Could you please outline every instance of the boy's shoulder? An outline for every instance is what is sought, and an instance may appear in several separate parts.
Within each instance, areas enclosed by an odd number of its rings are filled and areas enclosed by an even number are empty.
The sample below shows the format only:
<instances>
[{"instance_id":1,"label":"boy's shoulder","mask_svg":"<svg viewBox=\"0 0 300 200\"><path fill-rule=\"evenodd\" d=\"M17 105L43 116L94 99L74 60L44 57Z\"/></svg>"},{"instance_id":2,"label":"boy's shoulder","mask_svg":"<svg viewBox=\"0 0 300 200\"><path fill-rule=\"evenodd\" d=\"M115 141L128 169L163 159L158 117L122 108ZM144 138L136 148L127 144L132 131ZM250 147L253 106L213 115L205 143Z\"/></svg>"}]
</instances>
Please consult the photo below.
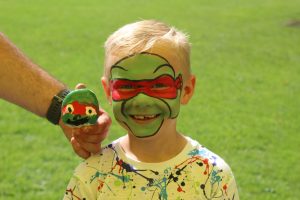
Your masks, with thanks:
<instances>
[{"instance_id":1,"label":"boy's shoulder","mask_svg":"<svg viewBox=\"0 0 300 200\"><path fill-rule=\"evenodd\" d=\"M191 138L186 136L187 141L187 145L177 157L177 158L173 160L179 161L188 160L189 162L200 161L204 164L208 164L215 167L226 168L230 168L227 164L223 159L223 158L218 155L201 144L197 141ZM92 155L78 166L79 170L81 168L92 167L94 168L105 167L104 165L109 163L110 166L113 160L124 159L124 152L121 151L119 145L118 146L119 138L111 143L105 146L101 149L100 153Z\"/></svg>"},{"instance_id":2,"label":"boy's shoulder","mask_svg":"<svg viewBox=\"0 0 300 200\"><path fill-rule=\"evenodd\" d=\"M204 169L203 170L208 172L212 170L216 172L221 172L224 174L231 175L231 170L229 166L221 157L199 143L199 142L188 137L186 137L187 141L188 141L186 146L181 153L174 158L168 161L159 164L150 166L146 163L138 163L140 165L135 167L148 167L153 168L157 167L159 168L167 166L177 169L184 169L187 167L196 173L200 170ZM93 155L80 164L75 170L75 174L80 177L84 177L87 179L89 179L91 175L98 171L101 172L108 172L112 170L117 166L125 163L125 161L128 161L126 155L120 148L118 144L118 139L111 143L106 146L102 148L101 152Z\"/></svg>"},{"instance_id":3,"label":"boy's shoulder","mask_svg":"<svg viewBox=\"0 0 300 200\"><path fill-rule=\"evenodd\" d=\"M229 166L224 160L224 159L209 149L202 145L197 141L188 137L186 137L190 146L190 147L186 154L187 159L189 159L192 161L194 161L201 165L204 165L211 166L215 169L221 169L224 171L231 171L230 167Z\"/></svg>"}]
</instances>

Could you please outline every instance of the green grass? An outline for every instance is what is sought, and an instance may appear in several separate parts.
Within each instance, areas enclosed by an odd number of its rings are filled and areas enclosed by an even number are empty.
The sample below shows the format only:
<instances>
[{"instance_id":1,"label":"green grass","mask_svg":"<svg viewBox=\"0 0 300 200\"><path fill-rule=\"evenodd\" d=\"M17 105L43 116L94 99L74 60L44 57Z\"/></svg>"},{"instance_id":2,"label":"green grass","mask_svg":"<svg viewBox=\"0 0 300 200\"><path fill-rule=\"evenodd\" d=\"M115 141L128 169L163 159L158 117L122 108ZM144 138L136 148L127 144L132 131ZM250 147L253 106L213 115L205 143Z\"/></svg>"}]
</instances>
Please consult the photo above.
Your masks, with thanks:
<instances>
[{"instance_id":1,"label":"green grass","mask_svg":"<svg viewBox=\"0 0 300 200\"><path fill-rule=\"evenodd\" d=\"M257 200L282 199L297 200L300 195L299 138L300 126L300 27L289 27L285 25L291 20L300 20L300 0L254 0L250 1L234 0L195 0L185 1L177 0L167 4L167 1L126 0L118 1L40 1L8 1L0 0L0 31L4 33L33 60L53 75L71 87L80 82L84 82L97 93L102 106L111 114L111 109L105 99L100 84L103 59L103 44L108 35L124 24L141 19L155 18L171 24L189 33L192 46L192 58L193 72L198 76L195 96L188 106L183 106L179 122L179 130L194 138L224 158L230 165L234 172L238 185L241 199L253 199ZM46 121L4 101L0 101L0 199L61 199L73 170L80 161L74 154L59 128L51 125ZM124 133L114 121L106 144Z\"/></svg>"}]
</instances>

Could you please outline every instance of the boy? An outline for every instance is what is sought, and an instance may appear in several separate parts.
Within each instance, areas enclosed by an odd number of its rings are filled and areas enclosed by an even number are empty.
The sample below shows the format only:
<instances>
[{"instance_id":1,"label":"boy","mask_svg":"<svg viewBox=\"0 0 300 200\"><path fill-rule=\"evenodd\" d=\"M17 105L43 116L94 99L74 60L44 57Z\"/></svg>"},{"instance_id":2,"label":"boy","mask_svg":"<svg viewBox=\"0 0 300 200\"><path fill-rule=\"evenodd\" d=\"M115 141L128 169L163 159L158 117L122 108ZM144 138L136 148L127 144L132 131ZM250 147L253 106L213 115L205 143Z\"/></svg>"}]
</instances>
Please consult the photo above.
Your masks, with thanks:
<instances>
[{"instance_id":1,"label":"boy","mask_svg":"<svg viewBox=\"0 0 300 200\"><path fill-rule=\"evenodd\" d=\"M166 200L181 199L187 200L202 199L239 199L235 181L229 166L219 157L190 138L183 135L176 130L176 122L179 112L180 104L187 104L193 95L196 77L191 74L189 57L190 47L187 38L183 33L160 22L152 20L144 20L124 26L111 35L105 43L105 65L102 83L107 97L113 108L114 115L119 124L126 129L127 134L102 149L100 154L92 156L78 167L67 188L64 199L84 199L88 200L99 199L135 199L139 200L158 199Z\"/></svg>"}]
</instances>

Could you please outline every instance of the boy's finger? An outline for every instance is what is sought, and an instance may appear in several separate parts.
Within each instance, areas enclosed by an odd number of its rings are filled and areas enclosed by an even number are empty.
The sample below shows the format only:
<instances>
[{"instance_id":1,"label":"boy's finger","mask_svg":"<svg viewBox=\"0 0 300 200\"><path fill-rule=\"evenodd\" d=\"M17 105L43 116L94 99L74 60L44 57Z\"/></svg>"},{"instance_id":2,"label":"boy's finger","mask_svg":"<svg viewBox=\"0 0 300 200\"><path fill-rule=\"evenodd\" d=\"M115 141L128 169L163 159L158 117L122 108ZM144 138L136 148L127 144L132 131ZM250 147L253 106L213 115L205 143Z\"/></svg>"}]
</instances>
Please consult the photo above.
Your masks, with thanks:
<instances>
[{"instance_id":1,"label":"boy's finger","mask_svg":"<svg viewBox=\"0 0 300 200\"><path fill-rule=\"evenodd\" d=\"M98 131L95 132L103 136L104 137L103 140L107 135L108 131L112 122L112 121L109 115L108 114L108 113L102 111L102 112L98 118L97 120L97 124L96 125L98 126L94 126L98 128Z\"/></svg>"},{"instance_id":2,"label":"boy's finger","mask_svg":"<svg viewBox=\"0 0 300 200\"><path fill-rule=\"evenodd\" d=\"M100 116L99 116L97 121L99 125L106 125L108 127L111 125L112 121L109 115L104 110L100 109L99 111L101 112Z\"/></svg>"},{"instance_id":3,"label":"boy's finger","mask_svg":"<svg viewBox=\"0 0 300 200\"><path fill-rule=\"evenodd\" d=\"M102 142L107 136L109 131L109 128L111 124L111 120L108 115L103 113L98 119L97 123L93 125L85 126L78 128L73 128L72 132L78 142L83 143L83 142L88 143L98 144Z\"/></svg>"},{"instance_id":4,"label":"boy's finger","mask_svg":"<svg viewBox=\"0 0 300 200\"><path fill-rule=\"evenodd\" d=\"M107 113L105 112L103 112L98 118L97 123L93 125L85 126L78 129L77 132L80 132L81 134L90 135L100 135L104 138L103 139L107 136L107 133L111 124L111 119ZM78 135L80 134L75 134Z\"/></svg>"},{"instance_id":5,"label":"boy's finger","mask_svg":"<svg viewBox=\"0 0 300 200\"><path fill-rule=\"evenodd\" d=\"M72 145L74 152L79 156L85 159L89 157L91 154L87 151L81 147L81 146L76 140L73 136L70 141Z\"/></svg>"}]
</instances>

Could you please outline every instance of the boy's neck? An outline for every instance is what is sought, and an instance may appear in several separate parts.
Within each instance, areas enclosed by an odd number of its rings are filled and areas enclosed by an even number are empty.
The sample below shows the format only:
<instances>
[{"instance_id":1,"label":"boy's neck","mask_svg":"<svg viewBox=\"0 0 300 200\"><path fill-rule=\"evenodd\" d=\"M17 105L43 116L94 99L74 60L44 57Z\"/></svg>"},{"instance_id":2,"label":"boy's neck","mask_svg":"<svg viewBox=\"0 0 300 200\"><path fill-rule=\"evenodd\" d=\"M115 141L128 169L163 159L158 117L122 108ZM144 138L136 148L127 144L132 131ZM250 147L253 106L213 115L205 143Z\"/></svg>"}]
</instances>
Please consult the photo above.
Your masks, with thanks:
<instances>
[{"instance_id":1,"label":"boy's neck","mask_svg":"<svg viewBox=\"0 0 300 200\"><path fill-rule=\"evenodd\" d=\"M130 158L143 162L152 163L156 163L165 161L170 159L174 157L180 153L186 145L187 141L184 136L176 131L176 124L175 126L163 127L161 129L156 135L150 137L144 138L139 138L129 133L124 137L120 140L120 144L123 149Z\"/></svg>"}]
</instances>

